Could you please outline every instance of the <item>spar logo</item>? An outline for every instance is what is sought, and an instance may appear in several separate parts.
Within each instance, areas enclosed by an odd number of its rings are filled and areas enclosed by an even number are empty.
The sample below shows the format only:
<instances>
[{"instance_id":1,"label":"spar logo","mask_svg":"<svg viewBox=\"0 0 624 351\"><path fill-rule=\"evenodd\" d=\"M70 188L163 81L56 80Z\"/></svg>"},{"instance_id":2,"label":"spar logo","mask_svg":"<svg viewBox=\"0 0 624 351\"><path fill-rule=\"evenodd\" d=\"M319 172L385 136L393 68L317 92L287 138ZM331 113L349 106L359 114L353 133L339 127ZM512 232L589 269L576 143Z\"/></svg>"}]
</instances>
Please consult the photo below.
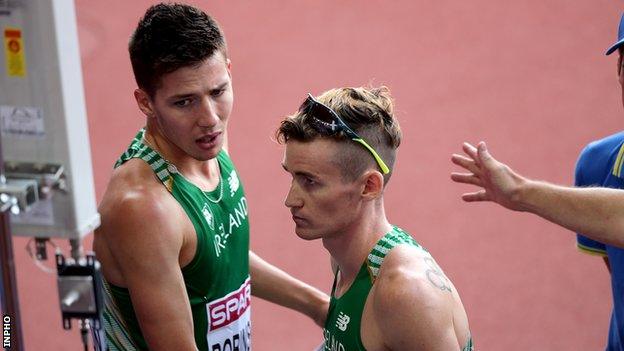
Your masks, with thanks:
<instances>
[{"instance_id":1,"label":"spar logo","mask_svg":"<svg viewBox=\"0 0 624 351\"><path fill-rule=\"evenodd\" d=\"M240 288L220 299L213 301L208 304L209 318L209 332L216 330L237 321L248 309L251 303L251 289L250 280L248 277Z\"/></svg>"}]
</instances>

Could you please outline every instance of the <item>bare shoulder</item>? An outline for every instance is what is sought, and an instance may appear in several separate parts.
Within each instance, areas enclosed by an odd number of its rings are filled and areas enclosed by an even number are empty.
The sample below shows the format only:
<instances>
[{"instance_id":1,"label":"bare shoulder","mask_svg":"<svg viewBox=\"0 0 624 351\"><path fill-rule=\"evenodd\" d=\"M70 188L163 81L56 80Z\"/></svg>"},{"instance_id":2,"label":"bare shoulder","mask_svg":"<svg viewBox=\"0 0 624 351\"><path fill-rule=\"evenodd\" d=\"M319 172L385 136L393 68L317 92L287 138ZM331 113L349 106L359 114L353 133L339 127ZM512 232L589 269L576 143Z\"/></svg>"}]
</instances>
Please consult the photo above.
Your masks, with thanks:
<instances>
[{"instance_id":1,"label":"bare shoulder","mask_svg":"<svg viewBox=\"0 0 624 351\"><path fill-rule=\"evenodd\" d=\"M403 350L413 349L414 345L420 345L417 349L430 350L442 350L451 349L458 345L453 326L453 315L456 302L454 287L429 253L419 248L406 245L399 245L389 252L384 261L374 286L374 292L372 304L373 312L378 320L378 325L386 345L390 350Z\"/></svg>"},{"instance_id":2,"label":"bare shoulder","mask_svg":"<svg viewBox=\"0 0 624 351\"><path fill-rule=\"evenodd\" d=\"M375 299L378 307L393 309L404 306L413 309L428 309L433 307L444 309L447 304L451 307L452 295L454 288L449 280L429 253L419 248L406 245L399 245L390 251L385 258L375 285L376 285Z\"/></svg>"},{"instance_id":3,"label":"bare shoulder","mask_svg":"<svg viewBox=\"0 0 624 351\"><path fill-rule=\"evenodd\" d=\"M184 239L183 234L184 214L182 209L155 176L149 165L141 160L131 160L114 171L99 208L103 224L95 232L94 248L103 265L104 272L106 277L122 285L127 276L124 267L135 267L142 262L148 263L151 258L165 257L177 261Z\"/></svg>"},{"instance_id":4,"label":"bare shoulder","mask_svg":"<svg viewBox=\"0 0 624 351\"><path fill-rule=\"evenodd\" d=\"M165 187L159 182L151 168L144 162L138 159L129 161L114 171L99 208L102 218L102 227L108 236L107 226L112 226L116 227L136 224L140 224L149 226L153 223L162 225L170 215L175 204Z\"/></svg>"}]
</instances>

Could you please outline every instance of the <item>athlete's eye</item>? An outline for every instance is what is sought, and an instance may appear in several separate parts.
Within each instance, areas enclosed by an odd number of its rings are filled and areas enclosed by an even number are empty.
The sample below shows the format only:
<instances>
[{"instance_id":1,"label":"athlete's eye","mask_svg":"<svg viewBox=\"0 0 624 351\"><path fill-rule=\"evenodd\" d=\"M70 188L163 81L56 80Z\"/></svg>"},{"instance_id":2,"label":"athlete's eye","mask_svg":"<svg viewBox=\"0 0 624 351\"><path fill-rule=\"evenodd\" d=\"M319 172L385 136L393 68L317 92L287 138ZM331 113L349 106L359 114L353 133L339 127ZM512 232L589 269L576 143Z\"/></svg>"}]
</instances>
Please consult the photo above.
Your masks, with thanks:
<instances>
[{"instance_id":1,"label":"athlete's eye","mask_svg":"<svg viewBox=\"0 0 624 351\"><path fill-rule=\"evenodd\" d=\"M305 176L304 178L303 176L303 182L305 186L313 186L318 184L316 180L310 177Z\"/></svg>"},{"instance_id":2,"label":"athlete's eye","mask_svg":"<svg viewBox=\"0 0 624 351\"><path fill-rule=\"evenodd\" d=\"M192 99L190 98L186 98L184 99L173 102L176 107L184 107L188 106L192 103Z\"/></svg>"},{"instance_id":3,"label":"athlete's eye","mask_svg":"<svg viewBox=\"0 0 624 351\"><path fill-rule=\"evenodd\" d=\"M222 95L225 91L225 88L221 89L219 89L211 91L211 96L214 97L218 97Z\"/></svg>"},{"instance_id":4,"label":"athlete's eye","mask_svg":"<svg viewBox=\"0 0 624 351\"><path fill-rule=\"evenodd\" d=\"M321 185L317 178L312 177L304 174L297 174L293 177L301 187L307 189L312 189L317 187Z\"/></svg>"}]
</instances>

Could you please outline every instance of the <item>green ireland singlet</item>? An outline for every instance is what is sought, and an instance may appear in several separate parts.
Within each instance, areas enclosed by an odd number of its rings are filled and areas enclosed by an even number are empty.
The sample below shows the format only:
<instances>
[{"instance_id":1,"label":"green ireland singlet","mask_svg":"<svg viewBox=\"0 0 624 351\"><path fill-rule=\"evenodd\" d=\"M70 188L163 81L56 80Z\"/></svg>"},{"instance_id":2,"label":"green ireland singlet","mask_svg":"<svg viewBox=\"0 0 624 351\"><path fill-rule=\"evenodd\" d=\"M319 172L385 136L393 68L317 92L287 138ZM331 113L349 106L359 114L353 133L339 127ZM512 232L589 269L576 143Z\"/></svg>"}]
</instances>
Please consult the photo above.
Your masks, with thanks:
<instances>
[{"instance_id":1,"label":"green ireland singlet","mask_svg":"<svg viewBox=\"0 0 624 351\"><path fill-rule=\"evenodd\" d=\"M369 254L366 260L362 265L351 287L339 299L335 295L337 273L333 284L329 309L324 328L324 351L365 351L360 334L362 314L366 300L376 278L385 257L391 249L398 245L405 244L416 247L426 252L411 236L394 225L393 229L381 238ZM473 351L472 337L461 351Z\"/></svg>"},{"instance_id":2,"label":"green ireland singlet","mask_svg":"<svg viewBox=\"0 0 624 351\"><path fill-rule=\"evenodd\" d=\"M143 142L144 130L141 130L114 166L118 167L130 159L139 158L148 163L164 186L182 207L194 226L197 237L197 249L194 257L188 265L182 268L182 272L191 307L194 327L194 335L197 346L201 351L251 350L251 334L250 313L251 291L249 273L249 231L247 203L242 186L231 160L223 150L217 156L220 172L220 183L214 191L205 192L190 182L154 150ZM146 350L147 346L134 311L128 289L105 283L105 297L104 326L110 350Z\"/></svg>"}]
</instances>

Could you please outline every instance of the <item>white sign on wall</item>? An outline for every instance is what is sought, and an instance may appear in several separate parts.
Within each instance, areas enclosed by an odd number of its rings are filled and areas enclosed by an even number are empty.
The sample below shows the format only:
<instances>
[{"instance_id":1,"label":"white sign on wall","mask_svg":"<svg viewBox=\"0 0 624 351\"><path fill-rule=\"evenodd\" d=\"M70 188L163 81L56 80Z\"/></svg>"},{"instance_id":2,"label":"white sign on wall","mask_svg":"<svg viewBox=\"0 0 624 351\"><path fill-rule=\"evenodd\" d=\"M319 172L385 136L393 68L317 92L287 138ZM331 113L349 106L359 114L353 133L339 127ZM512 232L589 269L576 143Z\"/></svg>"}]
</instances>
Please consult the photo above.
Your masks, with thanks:
<instances>
[{"instance_id":1,"label":"white sign on wall","mask_svg":"<svg viewBox=\"0 0 624 351\"><path fill-rule=\"evenodd\" d=\"M0 108L1 130L3 135L9 135L21 137L33 137L37 138L45 135L42 109L34 107L14 106L2 105Z\"/></svg>"}]
</instances>

